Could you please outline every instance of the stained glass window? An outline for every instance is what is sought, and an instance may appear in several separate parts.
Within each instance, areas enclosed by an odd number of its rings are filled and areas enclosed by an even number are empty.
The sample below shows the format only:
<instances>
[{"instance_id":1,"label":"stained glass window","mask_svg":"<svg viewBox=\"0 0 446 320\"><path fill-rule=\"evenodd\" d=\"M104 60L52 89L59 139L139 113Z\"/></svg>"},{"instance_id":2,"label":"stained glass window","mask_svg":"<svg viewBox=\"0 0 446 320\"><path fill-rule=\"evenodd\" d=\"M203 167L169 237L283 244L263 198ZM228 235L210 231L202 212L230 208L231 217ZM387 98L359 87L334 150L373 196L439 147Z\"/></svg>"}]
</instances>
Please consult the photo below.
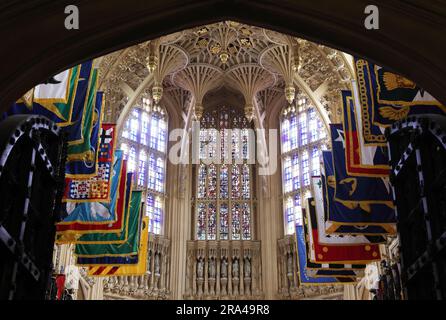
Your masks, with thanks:
<instances>
[{"instance_id":1,"label":"stained glass window","mask_svg":"<svg viewBox=\"0 0 446 320\"><path fill-rule=\"evenodd\" d=\"M232 239L235 240L240 240L241 236L241 227L240 223L241 207L240 203L233 203L232 206Z\"/></svg>"},{"instance_id":2,"label":"stained glass window","mask_svg":"<svg viewBox=\"0 0 446 320\"><path fill-rule=\"evenodd\" d=\"M156 170L156 179L155 190L160 193L163 193L164 189L164 175L165 177L164 170L164 159L160 157L157 159Z\"/></svg>"},{"instance_id":3,"label":"stained glass window","mask_svg":"<svg viewBox=\"0 0 446 320\"><path fill-rule=\"evenodd\" d=\"M294 213L294 205L292 197L288 197L285 202L285 208L284 208L286 227L287 225L287 231L286 229L287 234L292 234L294 231L295 214Z\"/></svg>"},{"instance_id":4,"label":"stained glass window","mask_svg":"<svg viewBox=\"0 0 446 320\"><path fill-rule=\"evenodd\" d=\"M308 151L304 151L302 154L302 160L303 178L303 186L309 186L310 182L309 162L309 158Z\"/></svg>"},{"instance_id":5,"label":"stained glass window","mask_svg":"<svg viewBox=\"0 0 446 320\"><path fill-rule=\"evenodd\" d=\"M318 124L316 116L316 113L313 107L308 110L309 126L309 131L311 138L311 142L317 141L318 139L319 134L318 133Z\"/></svg>"},{"instance_id":6,"label":"stained glass window","mask_svg":"<svg viewBox=\"0 0 446 320\"><path fill-rule=\"evenodd\" d=\"M220 169L220 199L221 199L225 200L229 198L229 185L228 166L226 165L222 165Z\"/></svg>"},{"instance_id":7,"label":"stained glass window","mask_svg":"<svg viewBox=\"0 0 446 320\"><path fill-rule=\"evenodd\" d=\"M140 123L140 115L139 111L134 110L132 113L133 114L133 118L130 121L130 136L129 138L134 141L137 141L138 139L138 131Z\"/></svg>"},{"instance_id":8,"label":"stained glass window","mask_svg":"<svg viewBox=\"0 0 446 320\"><path fill-rule=\"evenodd\" d=\"M300 194L295 194L293 198L294 216L296 223L297 224L302 225L302 219L303 219L302 215L301 196Z\"/></svg>"},{"instance_id":9,"label":"stained glass window","mask_svg":"<svg viewBox=\"0 0 446 320\"><path fill-rule=\"evenodd\" d=\"M143 112L142 116L141 141L142 144L147 146L148 145L148 141L149 127L149 117L147 113L145 112Z\"/></svg>"},{"instance_id":10,"label":"stained glass window","mask_svg":"<svg viewBox=\"0 0 446 320\"><path fill-rule=\"evenodd\" d=\"M253 165L248 163L251 151L249 142L254 136L248 122L242 113L230 108L223 107L215 110L205 112L200 122L200 157L201 163L197 166L196 181L196 239L201 240L251 240L253 236L252 231L253 186L252 179Z\"/></svg>"},{"instance_id":11,"label":"stained glass window","mask_svg":"<svg viewBox=\"0 0 446 320\"><path fill-rule=\"evenodd\" d=\"M231 176L232 180L231 182L232 188L232 196L231 194L232 199L236 199L240 198L240 169L238 165L233 165L232 168Z\"/></svg>"},{"instance_id":12,"label":"stained glass window","mask_svg":"<svg viewBox=\"0 0 446 320\"><path fill-rule=\"evenodd\" d=\"M151 122L150 135L150 146L151 148L156 150L158 149L159 135L159 120L157 117L153 117Z\"/></svg>"},{"instance_id":13,"label":"stained glass window","mask_svg":"<svg viewBox=\"0 0 446 320\"><path fill-rule=\"evenodd\" d=\"M312 152L312 176L319 176L320 174L320 154L318 146L314 146Z\"/></svg>"},{"instance_id":14,"label":"stained glass window","mask_svg":"<svg viewBox=\"0 0 446 320\"><path fill-rule=\"evenodd\" d=\"M229 219L228 204L223 202L220 206L220 239L223 240L228 240L229 238Z\"/></svg>"},{"instance_id":15,"label":"stained glass window","mask_svg":"<svg viewBox=\"0 0 446 320\"><path fill-rule=\"evenodd\" d=\"M198 211L197 218L197 239L200 240L206 240L206 204L204 203L199 203L197 213Z\"/></svg>"},{"instance_id":16,"label":"stained glass window","mask_svg":"<svg viewBox=\"0 0 446 320\"><path fill-rule=\"evenodd\" d=\"M148 193L146 203L146 214L149 218L149 232L156 234L160 234L161 230L163 213L163 199L159 196L155 195L151 193Z\"/></svg>"},{"instance_id":17,"label":"stained glass window","mask_svg":"<svg viewBox=\"0 0 446 320\"><path fill-rule=\"evenodd\" d=\"M292 190L292 170L291 157L286 157L283 162L284 182L284 191L287 192L291 192Z\"/></svg>"},{"instance_id":18,"label":"stained glass window","mask_svg":"<svg viewBox=\"0 0 446 320\"><path fill-rule=\"evenodd\" d=\"M300 173L299 166L299 156L298 154L294 154L293 156L292 154L291 160L292 168L291 166L292 180L292 190L294 191L299 190L300 186L300 178L299 171Z\"/></svg>"},{"instance_id":19,"label":"stained glass window","mask_svg":"<svg viewBox=\"0 0 446 320\"><path fill-rule=\"evenodd\" d=\"M290 121L287 119L285 119L282 123L282 151L285 153L290 151L291 150L290 129Z\"/></svg>"},{"instance_id":20,"label":"stained glass window","mask_svg":"<svg viewBox=\"0 0 446 320\"><path fill-rule=\"evenodd\" d=\"M138 178L138 186L144 187L145 185L146 171L147 163L147 159L146 154L144 150L141 150L140 152L139 159Z\"/></svg>"},{"instance_id":21,"label":"stained glass window","mask_svg":"<svg viewBox=\"0 0 446 320\"><path fill-rule=\"evenodd\" d=\"M289 135L290 143L290 150L293 150L297 148L298 146L298 141L299 137L298 132L298 124L297 117L294 117L290 119Z\"/></svg>"},{"instance_id":22,"label":"stained glass window","mask_svg":"<svg viewBox=\"0 0 446 320\"><path fill-rule=\"evenodd\" d=\"M242 198L245 199L249 199L250 197L250 184L251 186L250 179L250 169L249 165L244 164L242 170Z\"/></svg>"},{"instance_id":23,"label":"stained glass window","mask_svg":"<svg viewBox=\"0 0 446 320\"><path fill-rule=\"evenodd\" d=\"M207 195L209 199L216 199L217 191L217 169L215 165L211 164L208 168L208 195Z\"/></svg>"},{"instance_id":24,"label":"stained glass window","mask_svg":"<svg viewBox=\"0 0 446 320\"><path fill-rule=\"evenodd\" d=\"M250 208L249 204L245 202L246 203L242 203L242 239L245 240L250 240L251 238L251 215Z\"/></svg>"},{"instance_id":25,"label":"stained glass window","mask_svg":"<svg viewBox=\"0 0 446 320\"><path fill-rule=\"evenodd\" d=\"M323 122L319 119L318 120L318 127L319 139L323 139L326 138L327 134L327 130L326 132Z\"/></svg>"},{"instance_id":26,"label":"stained glass window","mask_svg":"<svg viewBox=\"0 0 446 320\"><path fill-rule=\"evenodd\" d=\"M217 234L217 223L216 218L217 220L217 214L216 205L213 203L209 203L208 208L208 231L207 236L208 240L216 240Z\"/></svg>"},{"instance_id":27,"label":"stained glass window","mask_svg":"<svg viewBox=\"0 0 446 320\"><path fill-rule=\"evenodd\" d=\"M156 180L156 161L154 153L149 156L149 167L148 172L149 170L148 179L148 186L147 184L148 189L153 190L155 190Z\"/></svg>"},{"instance_id":28,"label":"stained glass window","mask_svg":"<svg viewBox=\"0 0 446 320\"><path fill-rule=\"evenodd\" d=\"M150 218L150 232L157 234L162 233L162 221L164 209L165 189L165 171L167 139L167 116L164 110L159 107L155 107L156 111L145 106L144 108L137 106L131 111L124 124L120 139L120 147L124 153L124 159L128 159L128 171L134 173L134 182L136 187L146 191L146 213Z\"/></svg>"},{"instance_id":29,"label":"stained glass window","mask_svg":"<svg viewBox=\"0 0 446 320\"><path fill-rule=\"evenodd\" d=\"M306 113L302 113L299 118L299 125L301 145L304 146L308 143L308 132L307 121L307 117Z\"/></svg>"},{"instance_id":30,"label":"stained glass window","mask_svg":"<svg viewBox=\"0 0 446 320\"><path fill-rule=\"evenodd\" d=\"M129 172L135 172L136 158L136 148L135 146L131 146L130 148L130 152L129 152L127 168Z\"/></svg>"},{"instance_id":31,"label":"stained glass window","mask_svg":"<svg viewBox=\"0 0 446 320\"><path fill-rule=\"evenodd\" d=\"M301 102L298 107L294 106L287 107L283 111L281 121L281 143L284 203L283 203L285 230L287 234L291 234L295 232L295 224L302 222L302 210L301 205L302 201L311 188L311 176L318 176L320 173L320 158L321 154L320 150L324 150L325 146L325 139L327 135L326 129L316 108L309 103L308 99L296 99Z\"/></svg>"},{"instance_id":32,"label":"stained glass window","mask_svg":"<svg viewBox=\"0 0 446 320\"><path fill-rule=\"evenodd\" d=\"M232 129L232 159L237 160L243 157L242 153L240 152L243 152L242 147L243 140L242 139L242 133L240 129ZM248 145L246 142L246 146Z\"/></svg>"},{"instance_id":33,"label":"stained glass window","mask_svg":"<svg viewBox=\"0 0 446 320\"><path fill-rule=\"evenodd\" d=\"M206 166L202 164L199 168L198 179L198 198L205 198L206 196Z\"/></svg>"}]
</instances>

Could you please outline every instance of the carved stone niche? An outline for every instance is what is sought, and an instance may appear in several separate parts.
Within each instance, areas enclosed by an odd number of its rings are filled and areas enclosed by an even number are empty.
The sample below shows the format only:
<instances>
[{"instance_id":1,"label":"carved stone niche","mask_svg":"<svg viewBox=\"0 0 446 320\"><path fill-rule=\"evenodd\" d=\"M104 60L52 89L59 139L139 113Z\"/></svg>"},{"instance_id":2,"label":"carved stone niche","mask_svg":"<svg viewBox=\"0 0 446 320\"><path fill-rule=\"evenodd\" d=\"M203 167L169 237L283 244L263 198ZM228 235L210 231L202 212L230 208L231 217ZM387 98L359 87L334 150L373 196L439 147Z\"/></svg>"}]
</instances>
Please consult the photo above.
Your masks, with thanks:
<instances>
[{"instance_id":1,"label":"carved stone niche","mask_svg":"<svg viewBox=\"0 0 446 320\"><path fill-rule=\"evenodd\" d=\"M260 241L189 241L187 245L187 266L185 299L261 299L263 296L261 292L261 282Z\"/></svg>"},{"instance_id":2,"label":"carved stone niche","mask_svg":"<svg viewBox=\"0 0 446 320\"><path fill-rule=\"evenodd\" d=\"M296 242L294 234L278 240L278 253L279 287L278 298L285 300L303 300L307 299L328 300L341 299L343 298L344 286L340 285L335 286L331 285L327 286L303 286L299 284Z\"/></svg>"},{"instance_id":3,"label":"carved stone niche","mask_svg":"<svg viewBox=\"0 0 446 320\"><path fill-rule=\"evenodd\" d=\"M103 286L104 299L109 300L164 300L170 298L170 294L169 285L170 281L169 277L170 253L170 240L162 236L149 234L147 265L146 274L138 276L117 276L105 278Z\"/></svg>"}]
</instances>

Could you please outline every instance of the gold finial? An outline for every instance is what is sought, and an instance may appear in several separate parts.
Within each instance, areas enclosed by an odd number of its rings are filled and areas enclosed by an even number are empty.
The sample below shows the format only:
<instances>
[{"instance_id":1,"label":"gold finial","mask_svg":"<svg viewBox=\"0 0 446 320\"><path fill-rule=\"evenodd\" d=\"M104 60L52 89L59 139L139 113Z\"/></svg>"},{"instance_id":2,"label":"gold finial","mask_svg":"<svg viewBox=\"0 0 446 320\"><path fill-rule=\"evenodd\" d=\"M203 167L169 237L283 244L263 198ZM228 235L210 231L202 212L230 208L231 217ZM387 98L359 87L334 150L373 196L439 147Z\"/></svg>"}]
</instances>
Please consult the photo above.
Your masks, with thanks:
<instances>
[{"instance_id":1,"label":"gold finial","mask_svg":"<svg viewBox=\"0 0 446 320\"><path fill-rule=\"evenodd\" d=\"M225 64L226 64L229 58L229 54L225 51L224 51L220 53L219 57L222 63Z\"/></svg>"},{"instance_id":2,"label":"gold finial","mask_svg":"<svg viewBox=\"0 0 446 320\"><path fill-rule=\"evenodd\" d=\"M203 112L203 107L201 103L196 103L194 109L194 113L197 120L200 120L202 118Z\"/></svg>"},{"instance_id":3,"label":"gold finial","mask_svg":"<svg viewBox=\"0 0 446 320\"><path fill-rule=\"evenodd\" d=\"M163 93L163 87L155 84L152 89L152 98L156 105L157 104L158 104L162 97Z\"/></svg>"},{"instance_id":4,"label":"gold finial","mask_svg":"<svg viewBox=\"0 0 446 320\"><path fill-rule=\"evenodd\" d=\"M245 116L248 120L250 123L253 120L254 116L254 108L252 104L253 103L248 103L250 104L246 104L244 111L245 112Z\"/></svg>"},{"instance_id":5,"label":"gold finial","mask_svg":"<svg viewBox=\"0 0 446 320\"><path fill-rule=\"evenodd\" d=\"M147 58L147 68L150 73L153 73L157 67L158 65L158 57L154 54L150 54Z\"/></svg>"},{"instance_id":6,"label":"gold finial","mask_svg":"<svg viewBox=\"0 0 446 320\"><path fill-rule=\"evenodd\" d=\"M286 99L290 105L293 101L294 101L296 93L294 86L290 85L285 88L285 95Z\"/></svg>"}]
</instances>

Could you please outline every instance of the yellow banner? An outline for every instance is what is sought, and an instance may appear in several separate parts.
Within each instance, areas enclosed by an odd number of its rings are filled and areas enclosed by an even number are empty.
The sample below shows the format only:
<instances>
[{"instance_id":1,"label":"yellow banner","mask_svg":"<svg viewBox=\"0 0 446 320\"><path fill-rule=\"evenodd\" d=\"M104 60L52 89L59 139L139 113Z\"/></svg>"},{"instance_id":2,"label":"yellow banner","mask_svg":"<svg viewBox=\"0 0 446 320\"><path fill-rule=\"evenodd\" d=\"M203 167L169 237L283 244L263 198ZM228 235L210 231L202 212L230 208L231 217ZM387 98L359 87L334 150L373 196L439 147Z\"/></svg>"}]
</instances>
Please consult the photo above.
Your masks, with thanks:
<instances>
[{"instance_id":1,"label":"yellow banner","mask_svg":"<svg viewBox=\"0 0 446 320\"><path fill-rule=\"evenodd\" d=\"M148 230L149 218L144 216L143 220L140 240L138 256L138 262L136 265L120 266L94 266L89 268L88 272L88 276L104 277L111 276L137 276L146 274L147 266L148 244Z\"/></svg>"}]
</instances>

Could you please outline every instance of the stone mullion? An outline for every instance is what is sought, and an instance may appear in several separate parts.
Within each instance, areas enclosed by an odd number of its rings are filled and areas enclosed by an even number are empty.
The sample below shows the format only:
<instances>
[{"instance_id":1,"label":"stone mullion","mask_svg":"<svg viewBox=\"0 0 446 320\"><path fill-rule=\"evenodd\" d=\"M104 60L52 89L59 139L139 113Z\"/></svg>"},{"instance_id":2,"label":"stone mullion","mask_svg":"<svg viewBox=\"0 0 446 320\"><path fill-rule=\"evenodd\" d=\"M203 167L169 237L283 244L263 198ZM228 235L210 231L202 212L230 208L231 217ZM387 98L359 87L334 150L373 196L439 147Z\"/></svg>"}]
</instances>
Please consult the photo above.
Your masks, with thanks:
<instances>
[{"instance_id":1,"label":"stone mullion","mask_svg":"<svg viewBox=\"0 0 446 320\"><path fill-rule=\"evenodd\" d=\"M254 215L255 211L254 204L253 175L253 166L249 165L248 164L249 172L249 187L250 197L249 201L250 213L250 223L249 227L250 229L251 239L249 240L254 240L256 235L255 236L255 231L254 224L255 226Z\"/></svg>"},{"instance_id":2,"label":"stone mullion","mask_svg":"<svg viewBox=\"0 0 446 320\"><path fill-rule=\"evenodd\" d=\"M240 296L244 296L245 295L244 280L244 251L243 247L240 248L239 265L239 294Z\"/></svg>"},{"instance_id":3,"label":"stone mullion","mask_svg":"<svg viewBox=\"0 0 446 320\"><path fill-rule=\"evenodd\" d=\"M196 296L198 291L197 289L198 285L197 280L197 265L198 261L196 251L194 248L192 258L191 260L193 268L192 277L192 293L194 297Z\"/></svg>"},{"instance_id":4,"label":"stone mullion","mask_svg":"<svg viewBox=\"0 0 446 320\"><path fill-rule=\"evenodd\" d=\"M198 189L200 181L199 180L200 164L199 164L195 173L195 178L196 183L194 187L194 185L191 186L195 188L194 192L197 196L195 197L194 198L194 205L192 209L193 223L193 231L194 229L193 239L197 239L198 233L198 203L199 205L198 197ZM206 192L206 187L207 179L205 179L205 190Z\"/></svg>"},{"instance_id":5,"label":"stone mullion","mask_svg":"<svg viewBox=\"0 0 446 320\"><path fill-rule=\"evenodd\" d=\"M230 247L228 251L230 253L227 258L228 260L228 277L227 275L228 280L227 287L228 285L227 294L229 296L233 296L232 281L232 271L233 257L232 248Z\"/></svg>"},{"instance_id":6,"label":"stone mullion","mask_svg":"<svg viewBox=\"0 0 446 320\"><path fill-rule=\"evenodd\" d=\"M214 258L215 260L216 273L215 280L216 281L215 286L215 294L216 296L220 296L221 288L220 284L220 280L221 274L220 275L221 260L221 256L219 253L218 255L219 249L216 250L217 253Z\"/></svg>"},{"instance_id":7,"label":"stone mullion","mask_svg":"<svg viewBox=\"0 0 446 320\"><path fill-rule=\"evenodd\" d=\"M229 227L228 234L228 240L232 240L232 171L233 163L232 165L228 165L228 229Z\"/></svg>"},{"instance_id":8,"label":"stone mullion","mask_svg":"<svg viewBox=\"0 0 446 320\"><path fill-rule=\"evenodd\" d=\"M150 290L152 290L154 289L155 279L155 256L156 252L155 247L155 239L154 237L154 242L153 246L151 250L152 250L151 266L150 268L151 272L150 277Z\"/></svg>"},{"instance_id":9,"label":"stone mullion","mask_svg":"<svg viewBox=\"0 0 446 320\"><path fill-rule=\"evenodd\" d=\"M206 297L209 293L209 249L207 246L204 250L204 258L203 256L204 264L204 294Z\"/></svg>"},{"instance_id":10,"label":"stone mullion","mask_svg":"<svg viewBox=\"0 0 446 320\"><path fill-rule=\"evenodd\" d=\"M220 240L220 181L221 165L217 165L219 166L216 166L217 178L217 183L216 204L216 240Z\"/></svg>"}]
</instances>

